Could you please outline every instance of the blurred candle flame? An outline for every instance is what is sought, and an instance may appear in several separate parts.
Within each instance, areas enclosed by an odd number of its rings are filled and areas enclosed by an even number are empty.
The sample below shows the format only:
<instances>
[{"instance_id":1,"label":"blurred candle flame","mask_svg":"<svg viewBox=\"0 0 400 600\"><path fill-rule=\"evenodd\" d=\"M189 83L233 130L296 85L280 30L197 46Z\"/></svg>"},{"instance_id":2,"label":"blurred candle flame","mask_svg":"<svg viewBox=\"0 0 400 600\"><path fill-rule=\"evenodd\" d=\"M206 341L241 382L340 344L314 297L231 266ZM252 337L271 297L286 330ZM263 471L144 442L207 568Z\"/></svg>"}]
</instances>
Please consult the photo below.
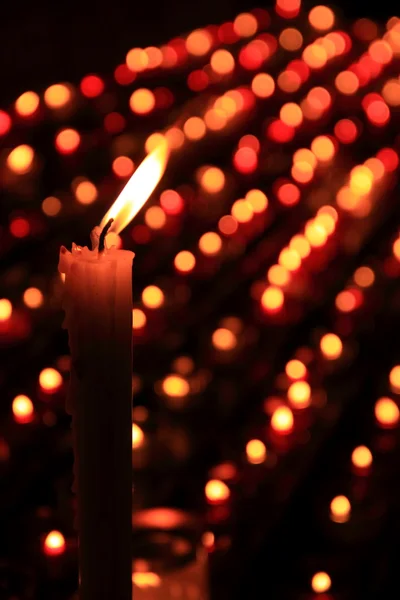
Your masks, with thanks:
<instances>
[{"instance_id":1,"label":"blurred candle flame","mask_svg":"<svg viewBox=\"0 0 400 600\"><path fill-rule=\"evenodd\" d=\"M168 158L169 152L167 141L163 140L159 144L152 152L147 155L127 183L112 206L103 218L100 227L103 229L110 219L115 219L109 231L117 233L121 232L131 221L141 209L156 187L164 174Z\"/></svg>"}]
</instances>

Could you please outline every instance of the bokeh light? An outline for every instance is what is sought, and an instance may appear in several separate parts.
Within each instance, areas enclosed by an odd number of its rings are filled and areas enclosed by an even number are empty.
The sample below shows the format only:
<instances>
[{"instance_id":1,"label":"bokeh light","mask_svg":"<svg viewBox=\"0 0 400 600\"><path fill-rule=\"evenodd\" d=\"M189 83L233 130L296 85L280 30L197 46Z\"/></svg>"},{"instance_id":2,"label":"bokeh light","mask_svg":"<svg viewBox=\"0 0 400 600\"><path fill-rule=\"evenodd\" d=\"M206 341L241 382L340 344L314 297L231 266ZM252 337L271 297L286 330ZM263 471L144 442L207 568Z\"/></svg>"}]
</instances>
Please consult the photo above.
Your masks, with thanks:
<instances>
[{"instance_id":1,"label":"bokeh light","mask_svg":"<svg viewBox=\"0 0 400 600\"><path fill-rule=\"evenodd\" d=\"M28 145L24 144L13 149L9 154L7 158L7 165L10 170L17 174L21 175L26 174L30 172L33 165L35 154L33 148Z\"/></svg>"},{"instance_id":2,"label":"bokeh light","mask_svg":"<svg viewBox=\"0 0 400 600\"><path fill-rule=\"evenodd\" d=\"M39 384L42 390L47 393L53 393L57 391L61 386L63 382L61 374L56 369L52 368L45 368L40 372L39 377Z\"/></svg>"},{"instance_id":3,"label":"bokeh light","mask_svg":"<svg viewBox=\"0 0 400 600\"><path fill-rule=\"evenodd\" d=\"M230 491L227 485L222 481L217 479L213 479L208 481L205 487L205 494L208 502L212 504L217 504L224 503L229 500L230 496Z\"/></svg>"},{"instance_id":4,"label":"bokeh light","mask_svg":"<svg viewBox=\"0 0 400 600\"><path fill-rule=\"evenodd\" d=\"M227 328L220 328L213 332L212 337L212 344L216 349L224 351L228 351L234 349L237 345L237 340L235 334Z\"/></svg>"},{"instance_id":5,"label":"bokeh light","mask_svg":"<svg viewBox=\"0 0 400 600\"><path fill-rule=\"evenodd\" d=\"M267 456L266 446L261 440L255 439L251 439L246 445L246 454L248 462L252 464L262 464L265 460Z\"/></svg>"},{"instance_id":6,"label":"bokeh light","mask_svg":"<svg viewBox=\"0 0 400 600\"><path fill-rule=\"evenodd\" d=\"M164 304L164 295L161 289L157 286L153 285L149 285L143 290L142 295L142 301L144 305L148 308L152 309L156 309L160 307Z\"/></svg>"},{"instance_id":7,"label":"bokeh light","mask_svg":"<svg viewBox=\"0 0 400 600\"><path fill-rule=\"evenodd\" d=\"M320 347L321 351L325 358L331 360L335 360L341 356L343 349L343 345L341 340L337 335L332 333L328 333L323 336L320 341Z\"/></svg>"},{"instance_id":8,"label":"bokeh light","mask_svg":"<svg viewBox=\"0 0 400 600\"><path fill-rule=\"evenodd\" d=\"M278 406L274 411L271 418L271 426L273 430L277 433L282 434L286 434L290 433L293 429L294 421L293 414L289 407L285 406Z\"/></svg>"},{"instance_id":9,"label":"bokeh light","mask_svg":"<svg viewBox=\"0 0 400 600\"><path fill-rule=\"evenodd\" d=\"M12 304L9 299L3 298L1 299L0 300L0 322L5 322L9 320L12 314L13 310Z\"/></svg>"},{"instance_id":10,"label":"bokeh light","mask_svg":"<svg viewBox=\"0 0 400 600\"><path fill-rule=\"evenodd\" d=\"M150 113L154 109L155 105L155 98L154 94L151 90L144 88L139 88L133 92L130 98L129 103L131 110L135 113L140 115L144 115Z\"/></svg>"},{"instance_id":11,"label":"bokeh light","mask_svg":"<svg viewBox=\"0 0 400 600\"><path fill-rule=\"evenodd\" d=\"M365 446L357 446L353 451L351 457L352 464L356 467L360 469L366 469L372 465L373 459L371 451Z\"/></svg>"},{"instance_id":12,"label":"bokeh light","mask_svg":"<svg viewBox=\"0 0 400 600\"><path fill-rule=\"evenodd\" d=\"M349 499L343 495L339 495L334 498L331 502L330 507L330 512L331 520L337 523L344 523L348 521L350 517L351 511L351 505Z\"/></svg>"},{"instance_id":13,"label":"bokeh light","mask_svg":"<svg viewBox=\"0 0 400 600\"><path fill-rule=\"evenodd\" d=\"M35 114L39 106L40 101L39 97L36 93L31 91L27 91L18 98L15 103L15 109L18 114L23 117L29 117Z\"/></svg>"},{"instance_id":14,"label":"bokeh light","mask_svg":"<svg viewBox=\"0 0 400 600\"><path fill-rule=\"evenodd\" d=\"M311 586L313 591L317 593L322 593L326 592L330 589L331 585L331 579L329 575L325 572L318 572L313 575L311 582Z\"/></svg>"},{"instance_id":15,"label":"bokeh light","mask_svg":"<svg viewBox=\"0 0 400 600\"><path fill-rule=\"evenodd\" d=\"M14 398L12 404L12 408L13 416L16 422L23 424L30 423L34 418L34 409L33 404L30 398L25 395L19 395Z\"/></svg>"},{"instance_id":16,"label":"bokeh light","mask_svg":"<svg viewBox=\"0 0 400 600\"><path fill-rule=\"evenodd\" d=\"M23 300L25 304L28 308L35 309L39 308L43 303L43 295L39 288L31 287L26 289L23 295Z\"/></svg>"},{"instance_id":17,"label":"bokeh light","mask_svg":"<svg viewBox=\"0 0 400 600\"><path fill-rule=\"evenodd\" d=\"M48 556L56 556L61 555L65 552L66 546L66 542L64 537L62 533L56 530L52 530L54 531L49 532L45 538L44 543L44 553Z\"/></svg>"},{"instance_id":18,"label":"bokeh light","mask_svg":"<svg viewBox=\"0 0 400 600\"><path fill-rule=\"evenodd\" d=\"M379 425L384 428L389 428L396 427L399 421L400 416L400 412L398 407L396 403L390 398L386 397L381 397L375 404L374 413L375 411L375 417Z\"/></svg>"}]
</instances>

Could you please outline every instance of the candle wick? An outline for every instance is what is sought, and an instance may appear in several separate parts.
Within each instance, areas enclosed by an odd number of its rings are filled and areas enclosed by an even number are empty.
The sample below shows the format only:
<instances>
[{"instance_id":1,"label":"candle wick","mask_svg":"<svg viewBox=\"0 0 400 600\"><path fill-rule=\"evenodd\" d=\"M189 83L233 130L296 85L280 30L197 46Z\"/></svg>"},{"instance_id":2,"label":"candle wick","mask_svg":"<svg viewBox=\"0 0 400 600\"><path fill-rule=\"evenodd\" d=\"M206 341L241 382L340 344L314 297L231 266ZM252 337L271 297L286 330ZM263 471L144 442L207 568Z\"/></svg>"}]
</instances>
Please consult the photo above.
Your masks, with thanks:
<instances>
[{"instance_id":1,"label":"candle wick","mask_svg":"<svg viewBox=\"0 0 400 600\"><path fill-rule=\"evenodd\" d=\"M103 229L99 237L99 242L98 251L99 253L104 251L105 245L105 238L114 220L112 217L106 224Z\"/></svg>"}]
</instances>

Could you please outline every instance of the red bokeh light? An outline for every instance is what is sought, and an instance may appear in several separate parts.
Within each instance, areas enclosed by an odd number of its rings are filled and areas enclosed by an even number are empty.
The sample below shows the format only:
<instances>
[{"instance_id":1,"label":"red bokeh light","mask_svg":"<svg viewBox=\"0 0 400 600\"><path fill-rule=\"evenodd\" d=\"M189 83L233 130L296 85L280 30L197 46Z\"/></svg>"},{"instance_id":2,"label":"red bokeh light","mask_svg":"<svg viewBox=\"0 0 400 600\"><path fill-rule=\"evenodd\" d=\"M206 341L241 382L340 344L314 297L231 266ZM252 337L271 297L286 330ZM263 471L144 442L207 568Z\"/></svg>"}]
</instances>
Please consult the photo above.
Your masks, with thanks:
<instances>
[{"instance_id":1,"label":"red bokeh light","mask_svg":"<svg viewBox=\"0 0 400 600\"><path fill-rule=\"evenodd\" d=\"M131 236L133 240L135 243L143 245L148 243L149 242L151 238L151 234L149 229L146 225L138 225L134 226L131 231Z\"/></svg>"},{"instance_id":2,"label":"red bokeh light","mask_svg":"<svg viewBox=\"0 0 400 600\"><path fill-rule=\"evenodd\" d=\"M115 134L119 133L125 129L126 124L126 120L121 114L116 112L112 112L105 116L104 121L104 126L106 131L111 134Z\"/></svg>"},{"instance_id":3,"label":"red bokeh light","mask_svg":"<svg viewBox=\"0 0 400 600\"><path fill-rule=\"evenodd\" d=\"M121 85L128 85L133 82L136 78L136 73L130 70L126 64L119 64L114 71L114 77L117 83Z\"/></svg>"},{"instance_id":4,"label":"red bokeh light","mask_svg":"<svg viewBox=\"0 0 400 600\"><path fill-rule=\"evenodd\" d=\"M350 144L356 140L358 133L357 126L352 120L348 119L342 119L335 124L334 131L335 135L340 142L344 144Z\"/></svg>"},{"instance_id":5,"label":"red bokeh light","mask_svg":"<svg viewBox=\"0 0 400 600\"><path fill-rule=\"evenodd\" d=\"M227 22L223 24L218 28L218 39L223 43L230 44L234 43L238 41L239 37L236 33L233 26L233 22Z\"/></svg>"},{"instance_id":6,"label":"red bokeh light","mask_svg":"<svg viewBox=\"0 0 400 600\"><path fill-rule=\"evenodd\" d=\"M5 135L10 130L11 126L11 119L9 115L4 111L0 110L0 135Z\"/></svg>"},{"instance_id":7,"label":"red bokeh light","mask_svg":"<svg viewBox=\"0 0 400 600\"><path fill-rule=\"evenodd\" d=\"M104 90L104 82L99 76L95 75L87 75L81 80L80 87L81 91L83 95L89 98L93 98L101 95Z\"/></svg>"},{"instance_id":8,"label":"red bokeh light","mask_svg":"<svg viewBox=\"0 0 400 600\"><path fill-rule=\"evenodd\" d=\"M280 203L286 206L292 206L298 203L300 199L300 191L298 187L294 184L290 182L282 181L277 183L275 190L275 193Z\"/></svg>"},{"instance_id":9,"label":"red bokeh light","mask_svg":"<svg viewBox=\"0 0 400 600\"><path fill-rule=\"evenodd\" d=\"M257 154L254 149L248 147L244 147L238 149L235 153L233 161L236 170L242 173L246 174L254 172L256 170L258 161Z\"/></svg>"},{"instance_id":10,"label":"red bokeh light","mask_svg":"<svg viewBox=\"0 0 400 600\"><path fill-rule=\"evenodd\" d=\"M308 66L303 60L299 59L295 59L288 64L286 68L288 71L292 71L298 75L303 83L308 79L310 74L310 70Z\"/></svg>"},{"instance_id":11,"label":"red bokeh light","mask_svg":"<svg viewBox=\"0 0 400 600\"><path fill-rule=\"evenodd\" d=\"M294 127L287 125L279 119L278 119L269 124L267 128L267 136L274 141L280 143L286 143L291 141L295 135L295 131Z\"/></svg>"},{"instance_id":12,"label":"red bokeh light","mask_svg":"<svg viewBox=\"0 0 400 600\"><path fill-rule=\"evenodd\" d=\"M193 91L197 92L202 91L208 87L209 83L209 78L206 72L200 69L193 71L188 75L187 82L189 88Z\"/></svg>"},{"instance_id":13,"label":"red bokeh light","mask_svg":"<svg viewBox=\"0 0 400 600\"><path fill-rule=\"evenodd\" d=\"M162 207L167 214L174 215L181 213L184 207L184 203L182 197L176 191L172 190L165 190L160 197L160 203Z\"/></svg>"},{"instance_id":14,"label":"red bokeh light","mask_svg":"<svg viewBox=\"0 0 400 600\"><path fill-rule=\"evenodd\" d=\"M30 232L30 225L27 219L21 217L17 217L11 221L9 228L12 235L17 238L23 238L28 236Z\"/></svg>"},{"instance_id":15,"label":"red bokeh light","mask_svg":"<svg viewBox=\"0 0 400 600\"><path fill-rule=\"evenodd\" d=\"M153 90L154 95L155 99L155 106L158 108L169 108L173 104L174 100L174 96L172 92L167 88L163 87L160 87Z\"/></svg>"},{"instance_id":16,"label":"red bokeh light","mask_svg":"<svg viewBox=\"0 0 400 600\"><path fill-rule=\"evenodd\" d=\"M376 156L383 164L386 172L392 172L396 170L399 165L399 156L395 150L391 148L383 148L378 152Z\"/></svg>"}]
</instances>

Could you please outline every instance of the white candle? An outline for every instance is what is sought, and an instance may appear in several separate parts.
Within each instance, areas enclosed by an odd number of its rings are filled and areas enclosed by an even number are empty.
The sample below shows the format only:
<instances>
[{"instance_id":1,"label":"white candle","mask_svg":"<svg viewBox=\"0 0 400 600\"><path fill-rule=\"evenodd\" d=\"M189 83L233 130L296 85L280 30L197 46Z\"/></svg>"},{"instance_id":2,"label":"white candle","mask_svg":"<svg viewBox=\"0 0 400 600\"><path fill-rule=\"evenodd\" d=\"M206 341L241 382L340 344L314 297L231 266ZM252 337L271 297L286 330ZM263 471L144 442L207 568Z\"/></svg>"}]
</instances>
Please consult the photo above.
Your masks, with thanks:
<instances>
[{"instance_id":1,"label":"white candle","mask_svg":"<svg viewBox=\"0 0 400 600\"><path fill-rule=\"evenodd\" d=\"M131 548L132 488L132 264L134 254L130 251L102 248L105 225L113 218L112 229L118 233L129 223L153 191L163 174L168 156L168 147L163 143L143 161L111 208L101 226L92 232L93 250L73 245L72 253L62 247L60 252L59 271L65 274L65 326L68 330L72 367L67 409L72 416L72 427L75 461L75 489L77 496L77 523L79 539L80 585L79 600L132 600L132 580L131 576L132 554Z\"/></svg>"}]
</instances>

